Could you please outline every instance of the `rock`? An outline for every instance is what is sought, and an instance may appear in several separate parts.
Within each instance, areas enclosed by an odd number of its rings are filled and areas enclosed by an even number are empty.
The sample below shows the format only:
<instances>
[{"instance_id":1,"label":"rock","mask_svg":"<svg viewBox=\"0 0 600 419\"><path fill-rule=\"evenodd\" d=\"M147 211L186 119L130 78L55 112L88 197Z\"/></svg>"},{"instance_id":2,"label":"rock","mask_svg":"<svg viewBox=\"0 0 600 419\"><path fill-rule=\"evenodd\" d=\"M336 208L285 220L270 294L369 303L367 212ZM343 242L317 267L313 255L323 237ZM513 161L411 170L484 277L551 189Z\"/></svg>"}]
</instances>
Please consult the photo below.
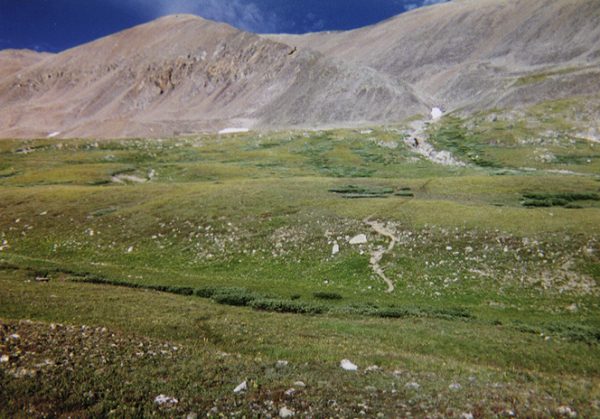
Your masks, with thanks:
<instances>
[{"instance_id":1,"label":"rock","mask_svg":"<svg viewBox=\"0 0 600 419\"><path fill-rule=\"evenodd\" d=\"M449 385L449 389L455 391L460 390L462 388L461 384L457 383L453 383Z\"/></svg>"},{"instance_id":2,"label":"rock","mask_svg":"<svg viewBox=\"0 0 600 419\"><path fill-rule=\"evenodd\" d=\"M469 412L466 412L461 414L461 419L474 419L474 418L473 414Z\"/></svg>"},{"instance_id":3,"label":"rock","mask_svg":"<svg viewBox=\"0 0 600 419\"><path fill-rule=\"evenodd\" d=\"M340 364L341 368L348 371L356 371L358 370L358 366L353 363L349 360L347 359L343 359Z\"/></svg>"},{"instance_id":4,"label":"rock","mask_svg":"<svg viewBox=\"0 0 600 419\"><path fill-rule=\"evenodd\" d=\"M376 365L371 365L365 369L365 372L374 372L380 370L380 367Z\"/></svg>"},{"instance_id":5,"label":"rock","mask_svg":"<svg viewBox=\"0 0 600 419\"><path fill-rule=\"evenodd\" d=\"M567 307L567 310L572 313L577 313L579 309L578 310L578 306L575 302Z\"/></svg>"},{"instance_id":6,"label":"rock","mask_svg":"<svg viewBox=\"0 0 600 419\"><path fill-rule=\"evenodd\" d=\"M126 252L128 253L132 253L134 249L134 248L135 247L132 246L128 247L128 248Z\"/></svg>"},{"instance_id":7,"label":"rock","mask_svg":"<svg viewBox=\"0 0 600 419\"><path fill-rule=\"evenodd\" d=\"M292 410L291 410L284 406L279 411L279 417L284 418L288 418L294 416L295 412Z\"/></svg>"},{"instance_id":8,"label":"rock","mask_svg":"<svg viewBox=\"0 0 600 419\"><path fill-rule=\"evenodd\" d=\"M332 252L332 256L333 256L339 253L340 249L340 248L338 244L339 243L334 243L333 245Z\"/></svg>"},{"instance_id":9,"label":"rock","mask_svg":"<svg viewBox=\"0 0 600 419\"><path fill-rule=\"evenodd\" d=\"M559 414L570 418L574 418L577 417L577 412L568 406L559 406L557 410Z\"/></svg>"},{"instance_id":10,"label":"rock","mask_svg":"<svg viewBox=\"0 0 600 419\"><path fill-rule=\"evenodd\" d=\"M279 368L283 368L288 366L289 362L285 360L278 360L276 363L276 367Z\"/></svg>"},{"instance_id":11,"label":"rock","mask_svg":"<svg viewBox=\"0 0 600 419\"><path fill-rule=\"evenodd\" d=\"M292 384L296 387L303 388L307 387L306 386L306 384L302 381L297 381Z\"/></svg>"},{"instance_id":12,"label":"rock","mask_svg":"<svg viewBox=\"0 0 600 419\"><path fill-rule=\"evenodd\" d=\"M9 355L2 355L0 358L0 363L4 363L9 362L10 358Z\"/></svg>"},{"instance_id":13,"label":"rock","mask_svg":"<svg viewBox=\"0 0 600 419\"><path fill-rule=\"evenodd\" d=\"M291 388L287 390L284 393L285 395L289 397L293 396L296 392L296 390L295 388Z\"/></svg>"},{"instance_id":14,"label":"rock","mask_svg":"<svg viewBox=\"0 0 600 419\"><path fill-rule=\"evenodd\" d=\"M187 414L186 419L196 419L198 418L198 414L194 412L191 412Z\"/></svg>"},{"instance_id":15,"label":"rock","mask_svg":"<svg viewBox=\"0 0 600 419\"><path fill-rule=\"evenodd\" d=\"M244 381L238 385L233 391L237 394L241 393L247 390L247 383L248 382Z\"/></svg>"},{"instance_id":16,"label":"rock","mask_svg":"<svg viewBox=\"0 0 600 419\"><path fill-rule=\"evenodd\" d=\"M420 387L420 385L416 382L410 382L406 384L405 383L405 388L414 390L418 390Z\"/></svg>"},{"instance_id":17,"label":"rock","mask_svg":"<svg viewBox=\"0 0 600 419\"><path fill-rule=\"evenodd\" d=\"M165 394L160 394L155 398L154 403L160 405L160 406L167 405L174 405L178 403L178 401L176 398L164 395Z\"/></svg>"},{"instance_id":18,"label":"rock","mask_svg":"<svg viewBox=\"0 0 600 419\"><path fill-rule=\"evenodd\" d=\"M368 240L367 241L367 236L364 234L359 234L349 240L349 244L354 245L362 244L366 244Z\"/></svg>"}]
</instances>

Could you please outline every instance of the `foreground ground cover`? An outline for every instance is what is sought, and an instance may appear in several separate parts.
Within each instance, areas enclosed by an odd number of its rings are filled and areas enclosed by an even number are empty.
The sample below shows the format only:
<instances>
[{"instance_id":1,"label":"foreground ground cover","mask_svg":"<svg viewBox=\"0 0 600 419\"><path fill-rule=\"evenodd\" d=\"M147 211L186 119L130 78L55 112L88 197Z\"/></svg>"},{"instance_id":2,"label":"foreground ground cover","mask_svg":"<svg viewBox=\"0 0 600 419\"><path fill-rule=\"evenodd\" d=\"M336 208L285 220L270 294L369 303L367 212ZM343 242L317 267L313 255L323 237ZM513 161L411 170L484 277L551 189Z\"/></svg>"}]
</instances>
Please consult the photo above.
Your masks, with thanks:
<instances>
[{"instance_id":1,"label":"foreground ground cover","mask_svg":"<svg viewBox=\"0 0 600 419\"><path fill-rule=\"evenodd\" d=\"M5 415L54 415L227 413L277 415L282 408L313 415L475 415L598 416L598 368L600 332L598 285L600 274L600 188L594 144L560 121L532 120L540 109L533 108L524 121L480 114L472 119L450 117L427 129L433 145L450 149L466 166L442 166L411 150L409 126L305 132L256 133L157 140L0 141L0 316L2 323L1 399ZM392 293L373 269L373 257L394 286ZM343 371L338 364L346 358L359 365L358 372ZM160 394L176 398L178 402L154 403ZM373 221L395 238L395 243L372 227ZM249 389L236 395L232 389L245 380ZM545 146L554 157L538 157Z\"/></svg>"}]
</instances>

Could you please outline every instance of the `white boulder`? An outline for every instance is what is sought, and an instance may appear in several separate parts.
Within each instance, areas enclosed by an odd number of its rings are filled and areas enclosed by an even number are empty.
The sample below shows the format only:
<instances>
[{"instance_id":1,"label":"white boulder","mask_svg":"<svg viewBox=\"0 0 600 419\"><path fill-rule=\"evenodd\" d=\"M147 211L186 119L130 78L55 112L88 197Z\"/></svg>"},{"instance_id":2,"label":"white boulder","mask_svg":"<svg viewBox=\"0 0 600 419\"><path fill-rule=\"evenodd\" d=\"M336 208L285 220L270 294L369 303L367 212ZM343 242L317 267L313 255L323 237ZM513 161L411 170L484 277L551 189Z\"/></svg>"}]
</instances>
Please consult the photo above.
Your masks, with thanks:
<instances>
[{"instance_id":1,"label":"white boulder","mask_svg":"<svg viewBox=\"0 0 600 419\"><path fill-rule=\"evenodd\" d=\"M340 364L341 368L347 371L356 371L358 370L358 366L353 363L349 360L347 359L343 359Z\"/></svg>"},{"instance_id":2,"label":"white boulder","mask_svg":"<svg viewBox=\"0 0 600 419\"><path fill-rule=\"evenodd\" d=\"M368 240L367 241L367 236L364 234L360 234L355 236L349 240L349 244L353 245L366 244Z\"/></svg>"}]
</instances>

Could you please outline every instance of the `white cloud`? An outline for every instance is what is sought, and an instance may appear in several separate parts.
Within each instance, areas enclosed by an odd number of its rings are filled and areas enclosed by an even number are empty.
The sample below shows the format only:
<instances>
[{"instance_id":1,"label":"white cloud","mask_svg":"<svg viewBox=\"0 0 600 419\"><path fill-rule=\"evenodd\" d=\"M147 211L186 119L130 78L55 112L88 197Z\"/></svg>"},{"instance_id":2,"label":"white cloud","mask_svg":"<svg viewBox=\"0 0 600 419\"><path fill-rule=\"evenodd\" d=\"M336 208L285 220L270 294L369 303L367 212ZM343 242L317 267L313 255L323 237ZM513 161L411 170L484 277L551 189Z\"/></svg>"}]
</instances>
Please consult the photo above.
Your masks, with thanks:
<instances>
[{"instance_id":1,"label":"white cloud","mask_svg":"<svg viewBox=\"0 0 600 419\"><path fill-rule=\"evenodd\" d=\"M156 18L167 15L181 13L186 13L198 15L208 19L227 23L244 30L256 32L269 32L277 30L279 19L275 14L262 10L254 3L241 0L129 0L111 0L115 5L128 8L136 13L149 18Z\"/></svg>"},{"instance_id":2,"label":"white cloud","mask_svg":"<svg viewBox=\"0 0 600 419\"><path fill-rule=\"evenodd\" d=\"M424 0L422 4L422 6L426 6L435 4L450 1L448 0Z\"/></svg>"}]
</instances>

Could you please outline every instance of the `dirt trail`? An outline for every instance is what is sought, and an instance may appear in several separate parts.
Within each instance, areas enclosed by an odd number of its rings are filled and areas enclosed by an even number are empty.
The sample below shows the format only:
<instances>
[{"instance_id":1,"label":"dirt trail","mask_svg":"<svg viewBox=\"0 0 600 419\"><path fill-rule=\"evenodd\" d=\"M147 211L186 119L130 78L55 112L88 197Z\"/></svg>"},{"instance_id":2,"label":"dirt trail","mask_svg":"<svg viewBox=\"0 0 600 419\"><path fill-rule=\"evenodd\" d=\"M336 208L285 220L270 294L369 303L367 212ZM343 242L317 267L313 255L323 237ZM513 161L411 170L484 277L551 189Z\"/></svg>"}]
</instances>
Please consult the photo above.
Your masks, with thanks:
<instances>
[{"instance_id":1,"label":"dirt trail","mask_svg":"<svg viewBox=\"0 0 600 419\"><path fill-rule=\"evenodd\" d=\"M386 237L390 239L390 242L387 248L379 247L371 253L370 263L373 270L388 286L386 292L389 293L393 292L395 288L393 281L388 278L380 265L380 262L385 254L393 250L397 241L393 233L389 230L380 222L370 220L370 216L364 220L364 223L368 225L378 234Z\"/></svg>"},{"instance_id":2,"label":"dirt trail","mask_svg":"<svg viewBox=\"0 0 600 419\"><path fill-rule=\"evenodd\" d=\"M425 132L426 125L426 121L414 121L410 126L410 130L404 142L414 152L423 156L434 163L450 166L465 166L465 164L457 159L448 151L437 151L427 140L427 136Z\"/></svg>"}]
</instances>

